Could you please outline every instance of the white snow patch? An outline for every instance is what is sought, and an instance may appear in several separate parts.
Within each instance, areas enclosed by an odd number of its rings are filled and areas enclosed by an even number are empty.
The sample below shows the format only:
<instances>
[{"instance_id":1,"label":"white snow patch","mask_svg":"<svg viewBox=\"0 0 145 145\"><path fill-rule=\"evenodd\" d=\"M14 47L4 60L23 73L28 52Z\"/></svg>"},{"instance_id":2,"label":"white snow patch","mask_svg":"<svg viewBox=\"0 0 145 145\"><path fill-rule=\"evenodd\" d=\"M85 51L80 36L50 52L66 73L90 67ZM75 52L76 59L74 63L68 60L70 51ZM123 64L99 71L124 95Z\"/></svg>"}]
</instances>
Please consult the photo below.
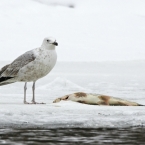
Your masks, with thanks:
<instances>
[{"instance_id":1,"label":"white snow patch","mask_svg":"<svg viewBox=\"0 0 145 145\"><path fill-rule=\"evenodd\" d=\"M39 2L43 4L55 6L65 6L70 8L74 8L76 3L76 0L71 1L73 0L60 0L62 1L58 0L35 0L33 1Z\"/></svg>"},{"instance_id":2,"label":"white snow patch","mask_svg":"<svg viewBox=\"0 0 145 145\"><path fill-rule=\"evenodd\" d=\"M23 105L23 87L24 83L17 83L0 87L0 127L7 125L13 126L28 127L36 126L55 127L72 127L70 126L79 127L117 127L140 126L145 126L145 111L144 106L134 107L136 106L102 106L90 105L82 104L70 101L62 101L59 103L52 103L55 98L61 97L67 94L73 93L77 91L81 91L88 92L88 90L93 93L105 94L137 102L141 104L145 104L145 80L144 67L145 63L140 62L136 63L132 62L110 62L91 63L63 62L65 63L58 63L56 67L49 75L39 80L36 84L36 102L44 102L48 104L44 105ZM28 83L27 101L30 102L32 98L32 84Z\"/></svg>"},{"instance_id":3,"label":"white snow patch","mask_svg":"<svg viewBox=\"0 0 145 145\"><path fill-rule=\"evenodd\" d=\"M55 79L50 83L46 85L39 87L38 88L38 89L47 90L60 90L64 91L65 90L74 91L78 91L83 90L81 91L86 90L84 88L64 78L58 77Z\"/></svg>"}]
</instances>

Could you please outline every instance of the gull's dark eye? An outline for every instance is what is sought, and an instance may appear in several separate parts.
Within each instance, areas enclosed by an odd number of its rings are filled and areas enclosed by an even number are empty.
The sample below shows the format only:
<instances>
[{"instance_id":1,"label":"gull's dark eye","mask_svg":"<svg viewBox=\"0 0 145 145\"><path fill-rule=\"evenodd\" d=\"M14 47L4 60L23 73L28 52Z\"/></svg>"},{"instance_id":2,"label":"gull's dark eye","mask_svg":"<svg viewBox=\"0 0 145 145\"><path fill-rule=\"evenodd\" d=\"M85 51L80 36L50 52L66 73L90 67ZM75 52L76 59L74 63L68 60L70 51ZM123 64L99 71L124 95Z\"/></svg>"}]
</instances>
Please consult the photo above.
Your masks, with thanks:
<instances>
[{"instance_id":1,"label":"gull's dark eye","mask_svg":"<svg viewBox=\"0 0 145 145\"><path fill-rule=\"evenodd\" d=\"M49 40L46 41L49 42Z\"/></svg>"}]
</instances>

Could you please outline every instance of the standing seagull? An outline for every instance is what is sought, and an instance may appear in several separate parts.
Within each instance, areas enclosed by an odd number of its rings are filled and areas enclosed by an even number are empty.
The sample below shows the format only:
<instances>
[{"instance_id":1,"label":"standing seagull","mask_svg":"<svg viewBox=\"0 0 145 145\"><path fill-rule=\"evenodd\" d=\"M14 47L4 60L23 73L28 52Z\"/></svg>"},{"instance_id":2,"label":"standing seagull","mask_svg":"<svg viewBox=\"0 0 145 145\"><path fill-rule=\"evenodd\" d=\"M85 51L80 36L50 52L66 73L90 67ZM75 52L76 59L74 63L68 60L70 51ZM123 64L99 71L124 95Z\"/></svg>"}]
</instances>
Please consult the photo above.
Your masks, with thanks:
<instances>
[{"instance_id":1,"label":"standing seagull","mask_svg":"<svg viewBox=\"0 0 145 145\"><path fill-rule=\"evenodd\" d=\"M32 104L45 104L43 103L37 103L35 100L35 82L39 79L45 76L51 71L55 64L57 59L57 55L55 50L55 46L59 45L58 44L54 38L50 38L50 37L44 39L42 44L41 47L37 48L27 52L20 56L12 62L12 63L5 66L0 70L0 86L17 82L25 82L24 89L24 104L29 104L26 100L26 94L27 86L27 82L33 82L32 90L33 90Z\"/></svg>"}]
</instances>

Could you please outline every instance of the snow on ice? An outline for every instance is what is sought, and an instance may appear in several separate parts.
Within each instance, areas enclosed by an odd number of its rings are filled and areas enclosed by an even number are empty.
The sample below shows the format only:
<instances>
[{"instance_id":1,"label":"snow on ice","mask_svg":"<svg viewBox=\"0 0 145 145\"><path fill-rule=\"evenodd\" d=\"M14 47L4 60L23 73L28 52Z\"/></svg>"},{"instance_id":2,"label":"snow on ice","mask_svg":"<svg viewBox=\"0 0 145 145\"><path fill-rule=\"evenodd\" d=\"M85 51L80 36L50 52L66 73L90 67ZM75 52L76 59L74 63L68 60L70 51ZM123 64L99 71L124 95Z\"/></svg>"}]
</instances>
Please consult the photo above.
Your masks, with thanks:
<instances>
[{"instance_id":1,"label":"snow on ice","mask_svg":"<svg viewBox=\"0 0 145 145\"><path fill-rule=\"evenodd\" d=\"M144 60L145 52L145 40L144 42L145 26L145 1L141 0L130 0L126 1L106 0L101 1L97 0L66 0L15 0L11 1L7 0L1 0L0 5L0 33L2 36L0 39L0 68L12 61L18 56L27 51L40 45L42 39L47 36L53 36L58 40L59 46L56 51L58 55L58 61L53 71L47 76L38 81L36 91L37 101L43 101L47 103L46 105L24 105L22 101L23 95L23 83L17 83L0 87L0 127L8 126L25 127L30 126L59 127L115 127L138 126L144 126L145 118L145 114L144 107L95 106L76 103L71 101L65 102L63 101L57 104L52 103L53 100L66 94L73 93L79 91L96 93L109 95L137 102L141 104L145 104L145 64ZM28 84L28 101L30 101L32 95L31 84ZM110 63L106 61L111 60ZM121 62L115 62L119 60Z\"/></svg>"},{"instance_id":2,"label":"snow on ice","mask_svg":"<svg viewBox=\"0 0 145 145\"><path fill-rule=\"evenodd\" d=\"M62 101L59 103L52 103L54 99L55 99L64 95L80 91L96 93L110 95L137 102L141 104L145 104L145 95L144 86L145 80L144 73L141 72L143 63L138 62L137 68L134 62L114 62L108 64L107 62L93 63L94 68L91 72L92 63L83 63L66 62L60 63L58 62L52 73L39 81L38 80L37 92L36 90L37 102L43 100L48 104L44 105L24 105L22 101L23 95L23 88L22 90L23 83L17 83L6 86L0 87L1 96L0 103L0 126L3 127L7 126L18 127L44 127L48 128L55 127L119 127L140 126L144 126L145 117L144 107L108 106L97 106L82 104L70 101ZM31 99L31 88L28 91L28 99ZM78 74L75 74L76 69L73 70L71 64L76 66ZM90 70L90 72L84 72L84 67ZM120 77L123 72L125 73L123 77ZM116 73L112 72L112 66ZM118 66L120 69L116 68L113 66ZM130 67L125 65L128 63ZM131 70L132 74L129 74ZM102 74L99 72L104 72ZM106 68L105 66L109 66ZM138 69L138 71L134 70ZM64 70L67 69L68 71Z\"/></svg>"}]
</instances>

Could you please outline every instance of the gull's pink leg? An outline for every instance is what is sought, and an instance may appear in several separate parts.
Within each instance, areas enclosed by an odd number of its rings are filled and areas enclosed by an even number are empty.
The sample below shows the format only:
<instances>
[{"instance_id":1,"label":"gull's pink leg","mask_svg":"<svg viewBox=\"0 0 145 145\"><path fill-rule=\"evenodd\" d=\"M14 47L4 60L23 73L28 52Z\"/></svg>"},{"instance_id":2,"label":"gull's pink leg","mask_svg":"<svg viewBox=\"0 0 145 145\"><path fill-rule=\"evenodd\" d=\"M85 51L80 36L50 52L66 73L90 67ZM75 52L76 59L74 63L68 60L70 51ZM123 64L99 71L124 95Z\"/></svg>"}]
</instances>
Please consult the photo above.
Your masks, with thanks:
<instances>
[{"instance_id":1,"label":"gull's pink leg","mask_svg":"<svg viewBox=\"0 0 145 145\"><path fill-rule=\"evenodd\" d=\"M27 82L25 82L24 89L24 104L31 104L27 102L26 99L26 94L27 86Z\"/></svg>"},{"instance_id":2,"label":"gull's pink leg","mask_svg":"<svg viewBox=\"0 0 145 145\"><path fill-rule=\"evenodd\" d=\"M46 104L42 102L43 103L37 103L35 100L35 82L33 82L32 91L33 91L32 104Z\"/></svg>"}]
</instances>

